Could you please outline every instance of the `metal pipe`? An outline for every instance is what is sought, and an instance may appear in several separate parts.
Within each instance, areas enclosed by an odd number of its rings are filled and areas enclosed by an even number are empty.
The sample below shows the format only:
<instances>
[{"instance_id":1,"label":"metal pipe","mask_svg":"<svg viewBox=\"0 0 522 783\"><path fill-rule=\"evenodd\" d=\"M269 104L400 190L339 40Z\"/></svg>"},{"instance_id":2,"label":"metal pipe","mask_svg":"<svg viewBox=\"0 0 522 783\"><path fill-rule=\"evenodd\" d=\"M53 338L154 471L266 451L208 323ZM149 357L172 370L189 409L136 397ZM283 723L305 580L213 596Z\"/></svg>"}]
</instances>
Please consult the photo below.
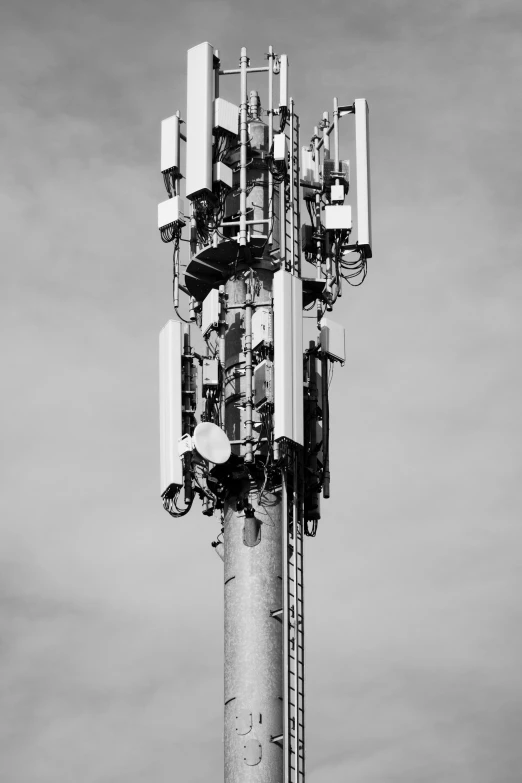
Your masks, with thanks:
<instances>
[{"instance_id":1,"label":"metal pipe","mask_svg":"<svg viewBox=\"0 0 522 783\"><path fill-rule=\"evenodd\" d=\"M333 102L333 113L334 135L334 152L335 172L339 171L339 116L338 101L336 97L334 97ZM338 180L336 180L336 184L339 184Z\"/></svg>"},{"instance_id":2,"label":"metal pipe","mask_svg":"<svg viewBox=\"0 0 522 783\"><path fill-rule=\"evenodd\" d=\"M173 293L174 307L176 310L179 306L179 283L180 261L180 248L179 242L175 244L174 255L174 279L173 284L174 288Z\"/></svg>"},{"instance_id":3,"label":"metal pipe","mask_svg":"<svg viewBox=\"0 0 522 783\"><path fill-rule=\"evenodd\" d=\"M268 54L268 129L268 147L270 152L272 150L273 140L273 61L274 57L272 44L270 44ZM268 246L273 244L273 231L274 209L273 205L274 193L273 173L269 167L268 176L268 187L269 229L267 242Z\"/></svg>"},{"instance_id":4,"label":"metal pipe","mask_svg":"<svg viewBox=\"0 0 522 783\"><path fill-rule=\"evenodd\" d=\"M225 429L225 385L224 381L225 377L225 360L226 356L225 351L226 321L226 305L225 290L224 286L220 286L219 291L219 298L220 304L218 330L219 342L219 361L221 369L221 388L220 411L220 423L222 428Z\"/></svg>"},{"instance_id":5,"label":"metal pipe","mask_svg":"<svg viewBox=\"0 0 522 783\"><path fill-rule=\"evenodd\" d=\"M334 128L334 124L332 122L329 127L326 129L325 136L329 137L332 132ZM319 142L319 147L320 149L323 145L324 141L324 136Z\"/></svg>"},{"instance_id":6,"label":"metal pipe","mask_svg":"<svg viewBox=\"0 0 522 783\"><path fill-rule=\"evenodd\" d=\"M322 141L324 145L325 153L325 158L329 158L330 154L330 140L329 135L325 131L329 124L329 114L326 110L323 114L323 134Z\"/></svg>"},{"instance_id":7,"label":"metal pipe","mask_svg":"<svg viewBox=\"0 0 522 783\"><path fill-rule=\"evenodd\" d=\"M246 226L247 225L261 223L268 223L270 219L251 219L243 221ZM242 221L228 221L219 225L220 227L224 227L238 225L242 225Z\"/></svg>"},{"instance_id":8,"label":"metal pipe","mask_svg":"<svg viewBox=\"0 0 522 783\"><path fill-rule=\"evenodd\" d=\"M219 71L219 75L229 75L238 74L242 73L242 68L237 69L228 69ZM266 67L248 67L245 69L247 73L260 72L266 72L269 68L265 66Z\"/></svg>"},{"instance_id":9,"label":"metal pipe","mask_svg":"<svg viewBox=\"0 0 522 783\"><path fill-rule=\"evenodd\" d=\"M328 303L331 304L333 295L332 287L333 273L332 256L330 239L326 231L325 242L325 252L326 262L325 266L326 280L326 290L328 294L327 299Z\"/></svg>"},{"instance_id":10,"label":"metal pipe","mask_svg":"<svg viewBox=\"0 0 522 783\"><path fill-rule=\"evenodd\" d=\"M248 136L248 106L247 83L247 68L248 58L246 52L246 48L242 46L240 59L241 69L241 91L240 114L240 215L239 246L246 246L247 242L247 226L246 222L247 200L247 158Z\"/></svg>"},{"instance_id":11,"label":"metal pipe","mask_svg":"<svg viewBox=\"0 0 522 783\"><path fill-rule=\"evenodd\" d=\"M194 206L192 200L190 203L190 251L192 256L196 254L197 249L196 230L196 224L194 212Z\"/></svg>"},{"instance_id":12,"label":"metal pipe","mask_svg":"<svg viewBox=\"0 0 522 783\"><path fill-rule=\"evenodd\" d=\"M320 171L319 166L319 153L318 155L319 147L319 133L318 126L314 126L314 135L313 139L314 147L314 179L317 183L319 180L319 175Z\"/></svg>"},{"instance_id":13,"label":"metal pipe","mask_svg":"<svg viewBox=\"0 0 522 783\"><path fill-rule=\"evenodd\" d=\"M252 434L252 388L253 376L252 353L252 287L250 286L246 294L245 311L245 324L244 343L245 365L245 455L244 457L245 463L253 463Z\"/></svg>"}]
</instances>

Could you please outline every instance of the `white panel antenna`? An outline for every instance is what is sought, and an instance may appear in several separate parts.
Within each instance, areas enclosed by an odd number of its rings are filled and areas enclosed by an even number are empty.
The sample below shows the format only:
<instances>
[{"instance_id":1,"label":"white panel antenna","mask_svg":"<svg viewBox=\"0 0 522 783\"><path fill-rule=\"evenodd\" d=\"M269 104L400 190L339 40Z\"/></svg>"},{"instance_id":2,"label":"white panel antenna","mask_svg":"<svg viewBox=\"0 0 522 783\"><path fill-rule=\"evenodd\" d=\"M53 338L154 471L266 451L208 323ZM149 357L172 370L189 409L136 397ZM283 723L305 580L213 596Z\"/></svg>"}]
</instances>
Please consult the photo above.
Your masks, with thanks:
<instances>
[{"instance_id":1,"label":"white panel antenna","mask_svg":"<svg viewBox=\"0 0 522 783\"><path fill-rule=\"evenodd\" d=\"M220 97L214 100L213 123L213 128L223 131L231 135L237 136L238 130L239 107Z\"/></svg>"},{"instance_id":2,"label":"white panel antenna","mask_svg":"<svg viewBox=\"0 0 522 783\"><path fill-rule=\"evenodd\" d=\"M272 316L270 311L266 308L257 308L252 316L252 349L254 350L262 346L272 345L273 341L272 336Z\"/></svg>"},{"instance_id":3,"label":"white panel antenna","mask_svg":"<svg viewBox=\"0 0 522 783\"><path fill-rule=\"evenodd\" d=\"M158 226L159 230L172 226L186 225L183 212L184 208L183 201L179 196L173 196L173 197L162 202L158 206Z\"/></svg>"},{"instance_id":4,"label":"white panel antenna","mask_svg":"<svg viewBox=\"0 0 522 783\"><path fill-rule=\"evenodd\" d=\"M337 323L330 318L325 316L321 319L320 324L321 329L320 336L321 351L334 361L339 361L344 365L345 359L345 330L343 326Z\"/></svg>"},{"instance_id":5,"label":"white panel antenna","mask_svg":"<svg viewBox=\"0 0 522 783\"><path fill-rule=\"evenodd\" d=\"M214 49L210 43L205 42L188 50L187 71L187 147L186 180L186 198L193 199L207 192L212 193L212 134L214 114L213 107L213 100L214 78L213 67Z\"/></svg>"},{"instance_id":6,"label":"white panel antenna","mask_svg":"<svg viewBox=\"0 0 522 783\"><path fill-rule=\"evenodd\" d=\"M220 300L219 291L213 288L203 301L202 310L202 319L201 330L204 337L208 335L212 329L217 329L220 318Z\"/></svg>"},{"instance_id":7,"label":"white panel antenna","mask_svg":"<svg viewBox=\"0 0 522 783\"><path fill-rule=\"evenodd\" d=\"M171 171L180 174L180 117L176 114L162 121L161 126L161 171L164 173Z\"/></svg>"},{"instance_id":8,"label":"white panel antenna","mask_svg":"<svg viewBox=\"0 0 522 783\"><path fill-rule=\"evenodd\" d=\"M288 57L285 53L280 56L280 96L279 107L288 107L288 64L289 66Z\"/></svg>"},{"instance_id":9,"label":"white panel antenna","mask_svg":"<svg viewBox=\"0 0 522 783\"><path fill-rule=\"evenodd\" d=\"M283 131L283 133L274 134L274 147L273 154L274 160L282 161L286 162L288 155L288 148L286 135Z\"/></svg>"},{"instance_id":10,"label":"white panel antenna","mask_svg":"<svg viewBox=\"0 0 522 783\"><path fill-rule=\"evenodd\" d=\"M273 277L274 318L274 437L276 441L284 437L302 446L303 443L303 355L302 280L283 270L278 270Z\"/></svg>"},{"instance_id":11,"label":"white panel antenna","mask_svg":"<svg viewBox=\"0 0 522 783\"><path fill-rule=\"evenodd\" d=\"M291 275L292 289L292 337L293 355L292 359L293 367L293 440L301 446L304 442L304 395L303 386L304 374L303 351L303 302L302 279Z\"/></svg>"},{"instance_id":12,"label":"white panel antenna","mask_svg":"<svg viewBox=\"0 0 522 783\"><path fill-rule=\"evenodd\" d=\"M307 182L313 183L314 179L314 166L313 155L312 150L307 147L301 147L301 179Z\"/></svg>"},{"instance_id":13,"label":"white panel antenna","mask_svg":"<svg viewBox=\"0 0 522 783\"><path fill-rule=\"evenodd\" d=\"M274 437L276 441L282 438L293 440L293 417L292 413L293 391L293 358L292 320L292 294L291 275L282 269L274 273L273 282L274 320Z\"/></svg>"},{"instance_id":14,"label":"white panel antenna","mask_svg":"<svg viewBox=\"0 0 522 783\"><path fill-rule=\"evenodd\" d=\"M183 335L181 322L174 320L170 320L161 331L159 339L160 401L160 459L161 493L165 492L171 484L182 486L183 482L183 466L178 453L178 441L182 434L182 369Z\"/></svg>"},{"instance_id":15,"label":"white panel antenna","mask_svg":"<svg viewBox=\"0 0 522 783\"><path fill-rule=\"evenodd\" d=\"M222 162L218 162L213 165L213 183L219 183L232 190L233 184L233 173L231 168Z\"/></svg>"},{"instance_id":16,"label":"white panel antenna","mask_svg":"<svg viewBox=\"0 0 522 783\"><path fill-rule=\"evenodd\" d=\"M357 213L358 243L364 250L367 257L372 257L371 215L370 170L369 135L369 111L367 101L363 99L356 99L354 102L355 114L356 163L357 203Z\"/></svg>"}]
</instances>

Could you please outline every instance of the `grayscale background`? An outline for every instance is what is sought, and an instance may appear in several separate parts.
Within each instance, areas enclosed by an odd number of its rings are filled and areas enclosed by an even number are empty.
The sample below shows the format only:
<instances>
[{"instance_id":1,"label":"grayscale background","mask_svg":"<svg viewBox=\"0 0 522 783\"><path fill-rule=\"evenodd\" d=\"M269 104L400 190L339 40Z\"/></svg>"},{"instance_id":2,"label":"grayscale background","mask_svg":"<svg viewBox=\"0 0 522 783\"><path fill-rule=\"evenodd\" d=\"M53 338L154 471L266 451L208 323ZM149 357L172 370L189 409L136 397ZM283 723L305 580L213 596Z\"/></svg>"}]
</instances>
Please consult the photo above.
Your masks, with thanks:
<instances>
[{"instance_id":1,"label":"grayscale background","mask_svg":"<svg viewBox=\"0 0 522 783\"><path fill-rule=\"evenodd\" d=\"M301 118L303 144L334 95L342 102L365 96L370 106L374 254L364 286L345 293L334 314L346 326L348 361L333 377L332 490L316 540L306 542L307 714L309 783L521 783L522 679L520 480L521 448L521 243L522 7L519 0L424 0L306 1L158 0L4 0L0 14L0 208L2 227L2 481L0 525L0 778L3 783L204 783L222 780L222 564L209 545L220 525L196 512L177 522L166 515L159 500L157 334L171 314L171 249L161 243L156 227L156 202L165 198L159 167L160 119L185 106L186 49L207 39L220 50L224 67L236 67L242 45L259 65L270 43L290 56L290 90Z\"/></svg>"}]
</instances>

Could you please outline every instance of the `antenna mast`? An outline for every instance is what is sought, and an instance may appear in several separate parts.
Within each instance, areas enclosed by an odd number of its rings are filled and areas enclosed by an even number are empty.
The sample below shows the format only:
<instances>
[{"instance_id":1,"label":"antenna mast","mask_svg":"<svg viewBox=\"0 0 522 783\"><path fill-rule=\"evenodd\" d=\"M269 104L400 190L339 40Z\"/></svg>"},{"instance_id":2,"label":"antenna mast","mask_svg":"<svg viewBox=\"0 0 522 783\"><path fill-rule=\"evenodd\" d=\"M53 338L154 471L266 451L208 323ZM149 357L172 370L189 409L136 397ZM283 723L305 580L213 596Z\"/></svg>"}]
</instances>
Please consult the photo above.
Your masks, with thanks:
<instances>
[{"instance_id":1,"label":"antenna mast","mask_svg":"<svg viewBox=\"0 0 522 783\"><path fill-rule=\"evenodd\" d=\"M342 292L342 282L357 286L364 280L371 251L368 125L368 106L363 98L342 106L334 97L332 123L326 110L306 146L300 147L300 127L293 100L288 93L289 58L269 47L266 65L253 67L243 46L237 68L223 69L218 51L208 41L188 50L186 135L179 110L162 123L161 169L168 197L158 208L158 227L163 241L173 246L173 305L177 318L169 321L160 334L161 493L164 507L174 518L186 515L198 494L205 514L221 521L221 529L212 545L224 563L224 634L225 640L224 747L225 783L305 783L304 622L304 536L315 537L320 514L320 497L330 497L328 376L332 362L345 363L345 330L329 316ZM357 231L353 237L351 207L347 200L350 184L350 163L340 158L339 124L346 114L355 118ZM303 310L316 310L317 338L303 348ZM220 79L228 76L238 83L237 105L220 97ZM263 110L258 90L248 87L252 74L262 74L267 80L267 105ZM181 274L180 241L189 242L187 269ZM200 329L205 348L199 353L194 350L195 329ZM188 319L179 313L180 291L186 299ZM305 206L309 220L301 225L301 205ZM279 88L279 100L274 102L274 79Z\"/></svg>"}]
</instances>

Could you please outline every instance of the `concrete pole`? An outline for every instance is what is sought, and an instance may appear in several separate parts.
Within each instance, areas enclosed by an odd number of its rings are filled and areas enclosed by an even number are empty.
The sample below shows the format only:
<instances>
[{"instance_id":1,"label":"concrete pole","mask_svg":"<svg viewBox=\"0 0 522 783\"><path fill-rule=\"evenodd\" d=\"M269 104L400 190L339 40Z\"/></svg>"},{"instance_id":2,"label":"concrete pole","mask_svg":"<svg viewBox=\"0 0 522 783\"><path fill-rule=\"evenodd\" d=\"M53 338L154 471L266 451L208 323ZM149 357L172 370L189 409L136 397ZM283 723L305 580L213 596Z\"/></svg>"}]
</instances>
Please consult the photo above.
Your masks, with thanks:
<instances>
[{"instance_id":1,"label":"concrete pole","mask_svg":"<svg viewBox=\"0 0 522 783\"><path fill-rule=\"evenodd\" d=\"M283 734L283 695L282 618L280 614L272 616L282 608L282 574L281 499L270 493L260 505L255 491L248 498L254 512L237 511L237 504L230 504L225 510L224 537L224 614L225 618L224 683L224 755L225 783L283 783L283 752L281 746L270 739Z\"/></svg>"},{"instance_id":2,"label":"concrete pole","mask_svg":"<svg viewBox=\"0 0 522 783\"><path fill-rule=\"evenodd\" d=\"M282 505L280 495L265 493L260 501L256 484L245 477L238 479L224 511L224 702L224 753L225 783L283 783L283 751L281 745L270 741L283 733L283 655L282 612L283 602L282 579ZM226 283L227 303L227 327L225 339L225 429L233 445L233 451L244 456L246 449L243 441L240 403L244 403L247 386L245 372L246 358L242 343L249 294L245 276L239 274ZM257 268L257 292L253 304L271 302L273 272Z\"/></svg>"}]
</instances>

